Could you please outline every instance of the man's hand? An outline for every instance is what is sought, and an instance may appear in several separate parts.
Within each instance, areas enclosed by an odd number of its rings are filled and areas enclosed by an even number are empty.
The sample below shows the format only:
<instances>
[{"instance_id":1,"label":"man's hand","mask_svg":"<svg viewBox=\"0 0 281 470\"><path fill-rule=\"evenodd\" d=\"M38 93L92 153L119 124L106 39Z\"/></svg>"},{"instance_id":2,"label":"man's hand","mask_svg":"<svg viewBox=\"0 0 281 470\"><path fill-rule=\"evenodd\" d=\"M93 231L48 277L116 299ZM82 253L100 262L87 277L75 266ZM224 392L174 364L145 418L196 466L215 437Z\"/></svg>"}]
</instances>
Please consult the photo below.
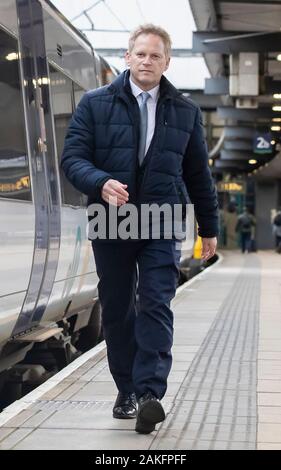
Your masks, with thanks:
<instances>
[{"instance_id":1,"label":"man's hand","mask_svg":"<svg viewBox=\"0 0 281 470\"><path fill-rule=\"evenodd\" d=\"M103 200L111 204L119 207L120 206L128 202L129 196L128 192L126 191L127 185L122 183L117 180L111 179L110 179L103 185L102 189L101 194Z\"/></svg>"},{"instance_id":2,"label":"man's hand","mask_svg":"<svg viewBox=\"0 0 281 470\"><path fill-rule=\"evenodd\" d=\"M217 243L217 238L215 237L211 238L202 238L202 251L201 258L205 261L206 261L211 258L215 254Z\"/></svg>"}]
</instances>

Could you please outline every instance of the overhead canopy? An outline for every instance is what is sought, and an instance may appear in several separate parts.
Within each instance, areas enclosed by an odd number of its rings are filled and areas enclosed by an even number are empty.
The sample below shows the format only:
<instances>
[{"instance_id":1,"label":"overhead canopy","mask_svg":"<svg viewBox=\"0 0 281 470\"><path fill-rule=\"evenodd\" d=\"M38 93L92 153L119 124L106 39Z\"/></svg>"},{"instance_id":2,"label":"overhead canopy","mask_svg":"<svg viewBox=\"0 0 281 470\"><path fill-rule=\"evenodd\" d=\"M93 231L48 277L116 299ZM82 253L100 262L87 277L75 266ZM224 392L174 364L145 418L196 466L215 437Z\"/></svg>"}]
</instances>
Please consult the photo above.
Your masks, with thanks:
<instances>
[{"instance_id":1,"label":"overhead canopy","mask_svg":"<svg viewBox=\"0 0 281 470\"><path fill-rule=\"evenodd\" d=\"M215 96L225 101L223 106L217 105L217 115L225 124L224 141L220 155L214 163L214 168L233 171L235 168L240 170L244 167L247 172L260 167L255 173L260 175L265 171L275 177L280 177L281 169L281 163L280 158L275 157L279 152L280 141L281 107L281 2L272 0L189 0L191 8L197 28L193 35L193 52L203 54L212 77L205 81L205 94L209 96ZM273 145L271 155L263 156L256 155L253 150L253 139L257 130L272 133ZM245 80L245 88L250 90L248 95L243 88L238 86L241 75ZM257 165L249 165L247 159L258 159ZM247 69L249 65L256 68L256 76L251 68ZM256 79L257 93L253 86ZM274 171L270 172L270 166L274 167ZM242 56L245 62L239 61ZM234 139L239 143L233 144ZM244 142L248 138L248 145Z\"/></svg>"}]
</instances>

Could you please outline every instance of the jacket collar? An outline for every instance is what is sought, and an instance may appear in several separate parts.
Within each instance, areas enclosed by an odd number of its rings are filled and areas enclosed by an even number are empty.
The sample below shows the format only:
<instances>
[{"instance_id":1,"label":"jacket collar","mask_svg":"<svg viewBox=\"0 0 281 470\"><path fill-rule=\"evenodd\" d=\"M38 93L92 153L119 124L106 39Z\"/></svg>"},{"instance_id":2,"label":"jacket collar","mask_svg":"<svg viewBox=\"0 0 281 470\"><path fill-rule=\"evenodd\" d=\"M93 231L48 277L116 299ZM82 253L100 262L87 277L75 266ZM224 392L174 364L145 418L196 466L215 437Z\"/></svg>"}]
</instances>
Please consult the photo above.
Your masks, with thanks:
<instances>
[{"instance_id":1,"label":"jacket collar","mask_svg":"<svg viewBox=\"0 0 281 470\"><path fill-rule=\"evenodd\" d=\"M130 73L129 68L123 72L113 81L109 87L109 90L119 95L124 96L124 93L127 97L129 93L131 96L132 94L129 79ZM174 98L180 96L181 94L167 79L164 75L163 77L162 75L160 83L160 98Z\"/></svg>"}]
</instances>

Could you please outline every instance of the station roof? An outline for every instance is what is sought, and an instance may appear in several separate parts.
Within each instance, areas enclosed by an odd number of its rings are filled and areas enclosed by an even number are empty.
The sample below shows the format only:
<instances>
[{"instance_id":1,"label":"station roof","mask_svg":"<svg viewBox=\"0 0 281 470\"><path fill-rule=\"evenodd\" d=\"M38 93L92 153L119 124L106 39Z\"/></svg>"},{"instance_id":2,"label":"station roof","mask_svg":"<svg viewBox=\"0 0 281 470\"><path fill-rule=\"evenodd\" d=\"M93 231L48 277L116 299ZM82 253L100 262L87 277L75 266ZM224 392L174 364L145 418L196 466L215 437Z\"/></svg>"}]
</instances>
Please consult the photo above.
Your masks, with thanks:
<instances>
[{"instance_id":1,"label":"station roof","mask_svg":"<svg viewBox=\"0 0 281 470\"><path fill-rule=\"evenodd\" d=\"M229 126L236 127L236 137L226 134L223 150L215 162L215 167L224 169L236 167L248 172L253 171L260 177L281 177L281 162L278 156L280 144L281 128L281 1L267 0L189 0L190 5L198 31L193 34L193 52L203 54L212 78L205 81L205 94L217 97L218 102L217 113L224 121L226 132ZM259 84L259 90L256 96L241 97L235 96L230 91L231 59L242 52L246 53L253 52L258 54ZM251 155L258 161L256 165L250 166L245 152L250 152L247 147L253 136L249 130L247 137L238 137L246 129L252 129L252 133L270 131L274 143L272 155L264 156ZM233 150L229 149L230 143L235 139L246 144L234 155Z\"/></svg>"}]
</instances>

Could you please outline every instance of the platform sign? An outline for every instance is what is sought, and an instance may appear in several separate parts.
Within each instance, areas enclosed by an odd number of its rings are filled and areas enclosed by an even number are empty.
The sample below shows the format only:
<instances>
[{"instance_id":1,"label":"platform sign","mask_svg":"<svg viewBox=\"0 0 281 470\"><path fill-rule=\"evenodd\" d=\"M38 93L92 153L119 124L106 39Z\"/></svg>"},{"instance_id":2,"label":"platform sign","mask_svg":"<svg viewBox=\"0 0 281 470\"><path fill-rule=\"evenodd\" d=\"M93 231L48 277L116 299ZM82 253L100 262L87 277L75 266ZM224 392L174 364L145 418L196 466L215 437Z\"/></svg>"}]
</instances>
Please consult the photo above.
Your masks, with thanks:
<instances>
[{"instance_id":1,"label":"platform sign","mask_svg":"<svg viewBox=\"0 0 281 470\"><path fill-rule=\"evenodd\" d=\"M222 192L235 193L245 193L245 182L235 181L225 182L221 181L217 183L217 188L218 192Z\"/></svg>"},{"instance_id":2,"label":"platform sign","mask_svg":"<svg viewBox=\"0 0 281 470\"><path fill-rule=\"evenodd\" d=\"M271 143L272 137L270 132L264 133L259 133L257 132L254 137L253 144L253 152L257 154L272 154L272 145Z\"/></svg>"}]
</instances>

